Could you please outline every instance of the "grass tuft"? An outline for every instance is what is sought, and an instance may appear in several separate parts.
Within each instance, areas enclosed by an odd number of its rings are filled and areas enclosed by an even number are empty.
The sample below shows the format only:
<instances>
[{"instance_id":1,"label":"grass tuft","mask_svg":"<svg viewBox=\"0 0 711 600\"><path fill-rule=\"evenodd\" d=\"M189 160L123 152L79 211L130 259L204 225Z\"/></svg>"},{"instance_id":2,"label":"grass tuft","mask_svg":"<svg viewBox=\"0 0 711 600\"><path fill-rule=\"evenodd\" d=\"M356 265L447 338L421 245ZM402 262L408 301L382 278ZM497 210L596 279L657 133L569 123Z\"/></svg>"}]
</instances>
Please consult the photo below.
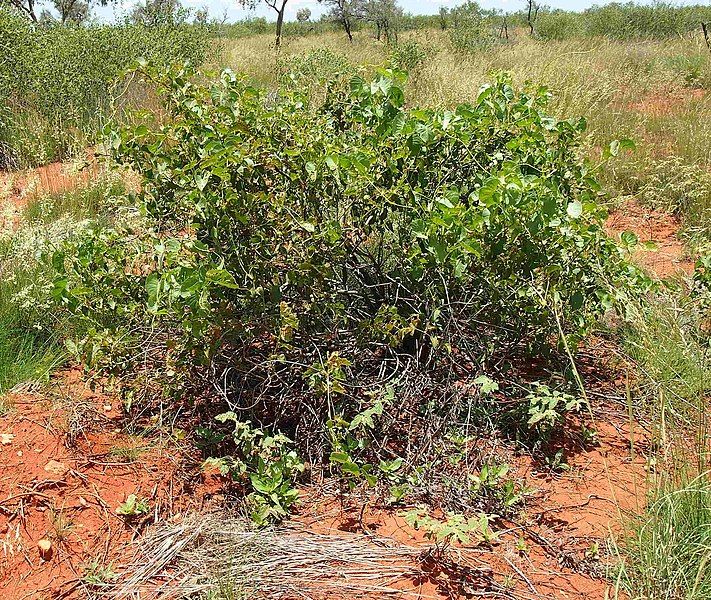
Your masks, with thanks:
<instances>
[{"instance_id":1,"label":"grass tuft","mask_svg":"<svg viewBox=\"0 0 711 600\"><path fill-rule=\"evenodd\" d=\"M708 472L694 478L683 478L660 485L644 514L634 521L629 535L617 550L622 560L617 583L631 600L705 600L711 597L711 482Z\"/></svg>"}]
</instances>

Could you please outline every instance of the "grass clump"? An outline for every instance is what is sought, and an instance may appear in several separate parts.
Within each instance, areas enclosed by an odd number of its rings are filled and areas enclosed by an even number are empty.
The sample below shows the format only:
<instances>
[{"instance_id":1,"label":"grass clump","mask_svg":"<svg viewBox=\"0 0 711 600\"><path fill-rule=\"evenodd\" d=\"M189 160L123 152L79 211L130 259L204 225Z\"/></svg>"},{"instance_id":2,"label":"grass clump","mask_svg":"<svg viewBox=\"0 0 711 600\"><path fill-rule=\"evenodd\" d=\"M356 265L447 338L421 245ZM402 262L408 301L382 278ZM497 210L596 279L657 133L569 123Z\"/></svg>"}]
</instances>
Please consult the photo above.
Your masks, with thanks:
<instances>
[{"instance_id":1,"label":"grass clump","mask_svg":"<svg viewBox=\"0 0 711 600\"><path fill-rule=\"evenodd\" d=\"M711 339L703 325L705 317L704 298L678 297L672 294L666 294L644 308L627 332L624 339L627 352L635 362L640 374L635 393L656 418L676 419L688 425L695 422L703 408L704 399L711 388Z\"/></svg>"},{"instance_id":2,"label":"grass clump","mask_svg":"<svg viewBox=\"0 0 711 600\"><path fill-rule=\"evenodd\" d=\"M634 522L628 537L623 540L618 550L622 563L617 579L618 586L633 600L704 600L711 597L711 522L711 481L707 472L693 478L683 477L666 481L657 488L644 513Z\"/></svg>"},{"instance_id":3,"label":"grass clump","mask_svg":"<svg viewBox=\"0 0 711 600\"><path fill-rule=\"evenodd\" d=\"M0 239L0 394L3 394L18 384L29 381L40 381L46 379L51 369L61 362L63 354L53 333L40 326L36 328L29 325L28 310L18 303L16 295L35 281L37 273L31 270L8 267L8 244Z\"/></svg>"}]
</instances>

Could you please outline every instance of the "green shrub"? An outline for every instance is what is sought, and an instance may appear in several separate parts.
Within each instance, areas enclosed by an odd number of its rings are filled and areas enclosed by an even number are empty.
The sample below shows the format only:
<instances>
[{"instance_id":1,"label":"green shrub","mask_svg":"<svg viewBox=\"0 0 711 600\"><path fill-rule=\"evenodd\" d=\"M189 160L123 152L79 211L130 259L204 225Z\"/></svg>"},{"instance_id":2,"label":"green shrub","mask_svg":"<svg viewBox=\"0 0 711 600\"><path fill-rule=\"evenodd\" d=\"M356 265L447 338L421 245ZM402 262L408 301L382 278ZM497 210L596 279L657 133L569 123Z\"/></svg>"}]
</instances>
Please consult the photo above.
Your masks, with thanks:
<instances>
[{"instance_id":1,"label":"green shrub","mask_svg":"<svg viewBox=\"0 0 711 600\"><path fill-rule=\"evenodd\" d=\"M401 42L397 42L391 45L389 61L392 68L410 72L411 74L419 68L436 52L433 48L424 46L416 40L409 40Z\"/></svg>"},{"instance_id":2,"label":"green shrub","mask_svg":"<svg viewBox=\"0 0 711 600\"><path fill-rule=\"evenodd\" d=\"M584 11L583 18L587 35L606 37L617 39L661 39L677 37L699 28L701 22L711 20L711 9L707 6L679 6L661 1L648 5L638 4L633 2L621 3L614 2L603 6L594 6Z\"/></svg>"},{"instance_id":3,"label":"green shrub","mask_svg":"<svg viewBox=\"0 0 711 600\"><path fill-rule=\"evenodd\" d=\"M301 55L293 56L286 59L279 59L280 83L291 88L300 90L304 93L311 92L326 85L330 81L341 74L355 74L355 68L348 60L346 56L332 51L327 48L320 48Z\"/></svg>"},{"instance_id":4,"label":"green shrub","mask_svg":"<svg viewBox=\"0 0 711 600\"><path fill-rule=\"evenodd\" d=\"M481 90L476 103L449 111L405 109L404 72L382 69L370 83L359 78L331 83L323 103L314 107L297 91L265 94L226 71L215 84L197 84L189 70L147 74L161 89L173 119L159 128L148 124L111 133L107 142L117 160L142 175L141 190L136 199L147 219L141 228L95 228L53 255L55 297L72 315L85 335L70 347L90 365L134 375L148 368L182 398L209 395L212 382L221 387L239 416L294 439L315 465L323 461L329 449L327 421L352 422L391 381L394 407L421 416L423 424L441 418L445 428L468 401L451 385L464 362L473 376L501 348L535 351L555 348L564 330L572 347L610 307L624 308L628 298L649 284L603 231L599 187L577 151L584 121L551 119L544 110L549 96L544 89L515 90L504 75ZM416 427L383 417L366 435L400 441L402 448L419 445ZM359 443L348 464L375 465L398 458L376 444Z\"/></svg>"},{"instance_id":5,"label":"green shrub","mask_svg":"<svg viewBox=\"0 0 711 600\"><path fill-rule=\"evenodd\" d=\"M581 16L575 13L563 11L553 11L551 12L541 12L536 20L535 29L539 37L548 40L563 40L580 36L583 32L583 25Z\"/></svg>"},{"instance_id":6,"label":"green shrub","mask_svg":"<svg viewBox=\"0 0 711 600\"><path fill-rule=\"evenodd\" d=\"M451 25L448 30L450 39L453 47L460 52L473 52L488 48L499 41L497 26L491 21L492 13L483 9L478 3L469 0L463 4L451 10Z\"/></svg>"},{"instance_id":7,"label":"green shrub","mask_svg":"<svg viewBox=\"0 0 711 600\"><path fill-rule=\"evenodd\" d=\"M6 9L0 8L0 42L9 59L0 62L0 94L5 96L0 115L0 163L18 166L31 166L66 157L76 148L92 143L111 112L114 85L123 73L141 57L165 65L187 61L200 64L207 49L207 31L199 27L184 25L149 27L134 25L95 25L84 27L51 25L30 27L27 23Z\"/></svg>"}]
</instances>

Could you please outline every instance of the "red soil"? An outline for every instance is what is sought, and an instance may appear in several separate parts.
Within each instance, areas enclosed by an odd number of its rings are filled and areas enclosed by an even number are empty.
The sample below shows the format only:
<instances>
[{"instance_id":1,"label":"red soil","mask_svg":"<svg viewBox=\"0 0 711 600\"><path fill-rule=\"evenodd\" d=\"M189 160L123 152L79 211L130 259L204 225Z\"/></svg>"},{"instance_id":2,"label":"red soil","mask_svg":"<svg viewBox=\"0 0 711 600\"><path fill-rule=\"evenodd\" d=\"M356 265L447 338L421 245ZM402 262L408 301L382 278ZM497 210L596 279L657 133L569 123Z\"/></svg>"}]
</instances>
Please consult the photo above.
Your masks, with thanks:
<instances>
[{"instance_id":1,"label":"red soil","mask_svg":"<svg viewBox=\"0 0 711 600\"><path fill-rule=\"evenodd\" d=\"M503 518L497 522L498 537L492 544L456 545L451 549L455 561L469 570L470 582L460 586L453 573L436 572L425 581L399 581L398 588L417 598L464 598L497 590L513 592L518 597L589 600L615 597L612 584L604 578L607 543L611 532L619 531L621 520L639 511L646 495L646 462L639 449L646 450L644 439L637 431L634 435L636 452L631 452L629 424L622 413L611 406L605 408L605 420L596 422L598 446L567 457L568 469L558 474L538 467L525 455L514 458L515 475L531 490L523 513L512 521ZM359 505L351 500L346 509L334 503L332 497L318 497L315 492L307 495L297 520L318 533L336 534L343 531L364 531L391 538L409 546L431 547L432 542L405 522L402 511Z\"/></svg>"},{"instance_id":2,"label":"red soil","mask_svg":"<svg viewBox=\"0 0 711 600\"><path fill-rule=\"evenodd\" d=\"M212 491L207 487L191 486L200 476L187 474L180 450L169 443L134 438L123 433L120 412L108 397L91 392L80 380L76 372L59 373L54 393L42 396L24 393L8 395L13 407L0 420L0 546L0 594L8 600L87 597L82 579L92 563L108 568L120 557L125 546L150 522L169 518L188 507L199 508ZM146 499L150 507L149 514L128 520L115 512L131 493ZM47 552L40 552L39 540L48 540L52 548Z\"/></svg>"},{"instance_id":3,"label":"red soil","mask_svg":"<svg viewBox=\"0 0 711 600\"><path fill-rule=\"evenodd\" d=\"M688 107L691 103L703 100L706 96L705 90L701 89L691 89L675 87L668 88L652 92L630 103L621 105L627 110L654 117L660 117L680 112Z\"/></svg>"},{"instance_id":4,"label":"red soil","mask_svg":"<svg viewBox=\"0 0 711 600\"><path fill-rule=\"evenodd\" d=\"M680 227L678 219L666 213L643 207L636 200L629 200L611 214L606 223L606 229L609 235L616 238L623 232L627 230L634 232L641 242L652 241L656 243L657 249L652 251L640 250L635 252L633 257L635 261L658 277L663 278L675 275L693 273L694 263L686 257L683 242L676 237Z\"/></svg>"},{"instance_id":5,"label":"red soil","mask_svg":"<svg viewBox=\"0 0 711 600\"><path fill-rule=\"evenodd\" d=\"M79 168L68 163L56 162L47 165L26 171L7 173L0 172L0 191L6 194L11 202L19 208L25 207L28 195L47 194L57 194L74 189L79 185L88 182L94 168L80 170Z\"/></svg>"}]
</instances>

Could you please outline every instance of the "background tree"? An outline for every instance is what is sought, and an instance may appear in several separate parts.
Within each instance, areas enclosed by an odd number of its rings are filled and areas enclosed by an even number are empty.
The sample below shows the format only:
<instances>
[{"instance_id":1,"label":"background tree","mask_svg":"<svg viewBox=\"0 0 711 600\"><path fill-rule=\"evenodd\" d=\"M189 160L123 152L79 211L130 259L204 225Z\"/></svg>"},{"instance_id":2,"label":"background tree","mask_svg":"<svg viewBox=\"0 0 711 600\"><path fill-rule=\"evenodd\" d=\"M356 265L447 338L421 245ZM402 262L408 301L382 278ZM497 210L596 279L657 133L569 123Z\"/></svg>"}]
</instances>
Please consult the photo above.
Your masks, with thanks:
<instances>
[{"instance_id":1,"label":"background tree","mask_svg":"<svg viewBox=\"0 0 711 600\"><path fill-rule=\"evenodd\" d=\"M441 6L439 10L439 12L440 26L442 30L446 30L447 26L448 9L446 7L442 6Z\"/></svg>"},{"instance_id":2,"label":"background tree","mask_svg":"<svg viewBox=\"0 0 711 600\"><path fill-rule=\"evenodd\" d=\"M52 0L52 4L59 15L59 20L62 24L73 23L80 23L88 18L90 11L90 4L97 4L103 6L108 4L110 0ZM57 20L49 10L44 10L38 15L37 10L39 9L37 0L0 0L0 7L5 6L9 6L14 8L22 14L34 22L45 21L52 21Z\"/></svg>"},{"instance_id":3,"label":"background tree","mask_svg":"<svg viewBox=\"0 0 711 600\"><path fill-rule=\"evenodd\" d=\"M89 16L90 12L90 8L88 3L81 0L53 0L52 4L58 15L58 17L48 9L43 9L39 18L39 22L47 24L60 22L62 24L72 24L76 25L85 21Z\"/></svg>"},{"instance_id":4,"label":"background tree","mask_svg":"<svg viewBox=\"0 0 711 600\"><path fill-rule=\"evenodd\" d=\"M288 0L263 0L265 4L277 13L275 37L275 42L276 48L281 47L283 23L285 14L285 10ZM238 0L241 6L250 10L254 10L261 0Z\"/></svg>"},{"instance_id":5,"label":"background tree","mask_svg":"<svg viewBox=\"0 0 711 600\"><path fill-rule=\"evenodd\" d=\"M207 25L209 17L209 12L208 7L204 6L195 12L194 23L201 25Z\"/></svg>"},{"instance_id":6,"label":"background tree","mask_svg":"<svg viewBox=\"0 0 711 600\"><path fill-rule=\"evenodd\" d=\"M36 10L36 4L35 0L0 0L0 6L9 6L14 8L24 15L30 18L34 22L38 22L39 20Z\"/></svg>"},{"instance_id":7,"label":"background tree","mask_svg":"<svg viewBox=\"0 0 711 600\"><path fill-rule=\"evenodd\" d=\"M540 9L540 5L534 0L526 0L527 22L530 30L530 34L533 35L534 33L534 24L537 18Z\"/></svg>"},{"instance_id":8,"label":"background tree","mask_svg":"<svg viewBox=\"0 0 711 600\"><path fill-rule=\"evenodd\" d=\"M397 25L398 21L403 14L402 8L398 6L396 0L369 0L364 6L364 18L376 25L376 34L378 41L384 35L388 43L397 37Z\"/></svg>"},{"instance_id":9,"label":"background tree","mask_svg":"<svg viewBox=\"0 0 711 600\"><path fill-rule=\"evenodd\" d=\"M139 4L134 7L130 16L132 22L150 27L173 24L184 23L188 18L191 11L183 7L178 0L145 0L143 4Z\"/></svg>"},{"instance_id":10,"label":"background tree","mask_svg":"<svg viewBox=\"0 0 711 600\"><path fill-rule=\"evenodd\" d=\"M298 10L296 14L297 22L304 23L310 20L311 16L311 9L305 7Z\"/></svg>"},{"instance_id":11,"label":"background tree","mask_svg":"<svg viewBox=\"0 0 711 600\"><path fill-rule=\"evenodd\" d=\"M328 18L332 21L340 24L343 28L350 42L354 41L352 33L355 22L365 17L366 9L364 0L319 0L320 3L330 8Z\"/></svg>"}]
</instances>

